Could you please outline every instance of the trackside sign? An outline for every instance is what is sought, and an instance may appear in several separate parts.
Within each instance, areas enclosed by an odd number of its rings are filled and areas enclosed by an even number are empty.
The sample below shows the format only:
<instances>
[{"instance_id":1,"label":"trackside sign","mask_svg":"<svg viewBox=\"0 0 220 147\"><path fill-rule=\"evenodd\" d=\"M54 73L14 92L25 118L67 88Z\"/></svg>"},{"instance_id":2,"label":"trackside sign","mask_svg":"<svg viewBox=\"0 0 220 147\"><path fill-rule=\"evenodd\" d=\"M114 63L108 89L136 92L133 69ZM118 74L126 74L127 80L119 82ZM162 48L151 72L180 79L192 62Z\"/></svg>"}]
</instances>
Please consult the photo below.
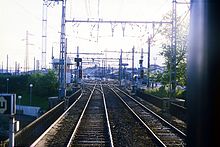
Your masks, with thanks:
<instances>
[{"instance_id":1,"label":"trackside sign","mask_svg":"<svg viewBox=\"0 0 220 147\"><path fill-rule=\"evenodd\" d=\"M14 94L0 94L0 114L8 114L12 115L16 113L16 95Z\"/></svg>"}]
</instances>

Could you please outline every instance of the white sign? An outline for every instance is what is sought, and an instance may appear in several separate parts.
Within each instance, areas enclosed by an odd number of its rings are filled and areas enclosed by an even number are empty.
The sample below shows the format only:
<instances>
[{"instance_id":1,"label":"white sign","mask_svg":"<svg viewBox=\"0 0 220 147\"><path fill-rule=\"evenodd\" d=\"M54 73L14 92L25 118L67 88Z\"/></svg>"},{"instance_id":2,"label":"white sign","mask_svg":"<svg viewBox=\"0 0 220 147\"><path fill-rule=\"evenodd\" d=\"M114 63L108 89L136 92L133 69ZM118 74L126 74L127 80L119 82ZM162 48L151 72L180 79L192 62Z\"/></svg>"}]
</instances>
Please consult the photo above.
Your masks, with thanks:
<instances>
[{"instance_id":1,"label":"white sign","mask_svg":"<svg viewBox=\"0 0 220 147\"><path fill-rule=\"evenodd\" d=\"M3 113L1 114L5 113L5 112L7 109L7 101L4 97L0 96L0 113Z\"/></svg>"},{"instance_id":2,"label":"white sign","mask_svg":"<svg viewBox=\"0 0 220 147\"><path fill-rule=\"evenodd\" d=\"M16 113L16 95L14 94L0 94L0 113L3 114L10 114L12 115Z\"/></svg>"}]
</instances>

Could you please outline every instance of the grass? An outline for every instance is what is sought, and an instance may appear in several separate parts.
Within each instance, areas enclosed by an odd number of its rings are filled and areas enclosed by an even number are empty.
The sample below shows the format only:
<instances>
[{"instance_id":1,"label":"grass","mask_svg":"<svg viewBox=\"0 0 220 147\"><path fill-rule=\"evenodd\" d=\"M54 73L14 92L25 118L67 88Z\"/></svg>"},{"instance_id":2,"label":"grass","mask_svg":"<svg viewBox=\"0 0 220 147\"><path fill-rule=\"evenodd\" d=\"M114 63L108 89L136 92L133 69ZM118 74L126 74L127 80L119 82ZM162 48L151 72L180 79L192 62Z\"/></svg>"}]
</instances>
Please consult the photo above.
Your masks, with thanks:
<instances>
[{"instance_id":1,"label":"grass","mask_svg":"<svg viewBox=\"0 0 220 147\"><path fill-rule=\"evenodd\" d=\"M34 95L32 95L32 106L41 107L41 109L46 110L48 109L48 98L46 97L41 97ZM30 94L28 93L23 93L22 95L22 99L20 100L20 104L23 105L31 106L30 105ZM19 94L17 94L17 102L15 103L19 104L19 100L18 98Z\"/></svg>"},{"instance_id":2,"label":"grass","mask_svg":"<svg viewBox=\"0 0 220 147\"><path fill-rule=\"evenodd\" d=\"M151 89L153 88L147 89L146 89L144 93L153 95L159 97L163 98L164 97L168 97L169 96L168 93L168 89L163 87L159 87L161 88L155 88Z\"/></svg>"},{"instance_id":3,"label":"grass","mask_svg":"<svg viewBox=\"0 0 220 147\"><path fill-rule=\"evenodd\" d=\"M145 90L144 93L153 95L161 98L165 98L169 97L168 87L163 87L163 86L159 88L147 89ZM186 91L181 89L177 89L176 92L176 97L178 98L185 99L186 95Z\"/></svg>"}]
</instances>

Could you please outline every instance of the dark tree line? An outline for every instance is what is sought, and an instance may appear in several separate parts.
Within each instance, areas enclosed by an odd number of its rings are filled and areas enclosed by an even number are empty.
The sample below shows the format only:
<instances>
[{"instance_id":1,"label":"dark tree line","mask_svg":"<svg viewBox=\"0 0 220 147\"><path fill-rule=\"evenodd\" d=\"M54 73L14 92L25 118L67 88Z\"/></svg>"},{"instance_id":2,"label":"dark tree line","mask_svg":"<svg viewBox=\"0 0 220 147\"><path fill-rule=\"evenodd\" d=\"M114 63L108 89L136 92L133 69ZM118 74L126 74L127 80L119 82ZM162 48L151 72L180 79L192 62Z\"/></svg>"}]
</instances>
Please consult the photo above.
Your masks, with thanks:
<instances>
[{"instance_id":1,"label":"dark tree line","mask_svg":"<svg viewBox=\"0 0 220 147\"><path fill-rule=\"evenodd\" d=\"M54 96L58 94L58 82L56 74L52 71L48 71L48 73L37 73L29 75L0 75L0 93L6 93L7 91L7 82L8 82L8 92L17 94L28 93L30 87L28 86L31 84L33 84L33 94L37 96ZM7 77L9 80L7 81Z\"/></svg>"}]
</instances>

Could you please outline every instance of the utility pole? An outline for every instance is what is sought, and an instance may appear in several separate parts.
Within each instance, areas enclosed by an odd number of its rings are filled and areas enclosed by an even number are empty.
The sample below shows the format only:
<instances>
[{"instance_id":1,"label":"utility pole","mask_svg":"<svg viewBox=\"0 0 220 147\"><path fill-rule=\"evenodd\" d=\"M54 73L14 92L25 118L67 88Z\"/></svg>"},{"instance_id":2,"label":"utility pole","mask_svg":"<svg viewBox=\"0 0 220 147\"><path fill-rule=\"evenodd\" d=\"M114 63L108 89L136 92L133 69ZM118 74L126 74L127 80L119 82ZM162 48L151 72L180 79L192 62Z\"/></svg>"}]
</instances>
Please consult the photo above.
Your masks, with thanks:
<instances>
[{"instance_id":1,"label":"utility pole","mask_svg":"<svg viewBox=\"0 0 220 147\"><path fill-rule=\"evenodd\" d=\"M133 45L132 52L132 92L134 92L135 81L134 80L134 51L135 49Z\"/></svg>"},{"instance_id":2,"label":"utility pole","mask_svg":"<svg viewBox=\"0 0 220 147\"><path fill-rule=\"evenodd\" d=\"M27 72L29 68L29 58L28 54L29 56L28 45L29 45L28 38L28 31L26 31L26 49L25 60L26 58L25 67L25 72Z\"/></svg>"},{"instance_id":3,"label":"utility pole","mask_svg":"<svg viewBox=\"0 0 220 147\"><path fill-rule=\"evenodd\" d=\"M102 80L104 76L104 60L102 60L102 69L101 67L102 71Z\"/></svg>"},{"instance_id":4,"label":"utility pole","mask_svg":"<svg viewBox=\"0 0 220 147\"><path fill-rule=\"evenodd\" d=\"M67 69L67 38L65 38L65 45L64 60L64 72L63 70L64 74L64 78L65 88L64 92L65 90L64 97L64 105L65 107L64 108L65 110L68 109L69 105L69 97L66 97L66 77L67 73L66 75Z\"/></svg>"},{"instance_id":5,"label":"utility pole","mask_svg":"<svg viewBox=\"0 0 220 147\"><path fill-rule=\"evenodd\" d=\"M43 8L42 25L42 67L40 68L45 69L46 69L46 57L47 39L47 9L48 5L50 5L49 1L53 2L57 2L57 3L61 1L62 3L62 7L61 26L60 43L60 47L59 66L59 99L61 100L66 97L66 52L67 54L66 50L67 46L66 45L65 25L66 21L66 0L44 0L43 4Z\"/></svg>"},{"instance_id":6,"label":"utility pole","mask_svg":"<svg viewBox=\"0 0 220 147\"><path fill-rule=\"evenodd\" d=\"M4 72L4 68L3 61L2 62L2 74Z\"/></svg>"},{"instance_id":7,"label":"utility pole","mask_svg":"<svg viewBox=\"0 0 220 147\"><path fill-rule=\"evenodd\" d=\"M66 30L65 26L66 10L66 0L63 0L62 3L62 10L61 27L60 44L60 63L59 80L59 90L60 88L59 94L59 98L60 100L64 98L65 96L66 98L66 79L65 81L66 77L66 42L65 44L66 39L65 28Z\"/></svg>"},{"instance_id":8,"label":"utility pole","mask_svg":"<svg viewBox=\"0 0 220 147\"><path fill-rule=\"evenodd\" d=\"M15 75L17 75L17 61L15 61Z\"/></svg>"},{"instance_id":9,"label":"utility pole","mask_svg":"<svg viewBox=\"0 0 220 147\"><path fill-rule=\"evenodd\" d=\"M54 59L53 50L53 45L52 48L52 54L51 59L53 60Z\"/></svg>"},{"instance_id":10,"label":"utility pole","mask_svg":"<svg viewBox=\"0 0 220 147\"><path fill-rule=\"evenodd\" d=\"M77 70L75 75L76 79L77 83L76 81L77 85L79 81L79 60L78 62L79 58L79 46L77 46L77 53L76 57L77 61L76 60L77 64Z\"/></svg>"},{"instance_id":11,"label":"utility pole","mask_svg":"<svg viewBox=\"0 0 220 147\"><path fill-rule=\"evenodd\" d=\"M7 60L6 69L6 73L8 73L8 53L7 55Z\"/></svg>"},{"instance_id":12,"label":"utility pole","mask_svg":"<svg viewBox=\"0 0 220 147\"><path fill-rule=\"evenodd\" d=\"M149 89L150 85L150 49L151 41L149 36L148 38L148 64L147 68L148 66L147 75L148 75L147 86Z\"/></svg>"},{"instance_id":13,"label":"utility pole","mask_svg":"<svg viewBox=\"0 0 220 147\"><path fill-rule=\"evenodd\" d=\"M119 62L119 79L120 85L121 87L122 74L122 48L121 51Z\"/></svg>"},{"instance_id":14,"label":"utility pole","mask_svg":"<svg viewBox=\"0 0 220 147\"><path fill-rule=\"evenodd\" d=\"M18 75L20 71L20 63L18 63L18 69L17 67L18 71Z\"/></svg>"},{"instance_id":15,"label":"utility pole","mask_svg":"<svg viewBox=\"0 0 220 147\"><path fill-rule=\"evenodd\" d=\"M139 60L140 68L140 76L141 82L142 82L144 74L143 67L143 48L141 48L141 59Z\"/></svg>"},{"instance_id":16,"label":"utility pole","mask_svg":"<svg viewBox=\"0 0 220 147\"><path fill-rule=\"evenodd\" d=\"M41 62L42 66L41 64L41 69L44 70L46 69L46 57L47 41L47 9L48 1L46 0L43 1L42 14L42 53Z\"/></svg>"},{"instance_id":17,"label":"utility pole","mask_svg":"<svg viewBox=\"0 0 220 147\"><path fill-rule=\"evenodd\" d=\"M170 66L171 64L170 69L170 97L171 99L175 99L176 87L176 28L177 30L176 25L176 2L177 4L176 0L173 0L172 15L172 30L171 47L171 61Z\"/></svg>"},{"instance_id":18,"label":"utility pole","mask_svg":"<svg viewBox=\"0 0 220 147\"><path fill-rule=\"evenodd\" d=\"M24 41L25 40L26 44L25 42L26 48L25 55L25 59L24 72L27 72L29 69L29 45L33 45L34 44L30 44L29 41L29 35L33 35L29 33L27 29L26 34L26 35L25 39L22 39Z\"/></svg>"},{"instance_id":19,"label":"utility pole","mask_svg":"<svg viewBox=\"0 0 220 147\"><path fill-rule=\"evenodd\" d=\"M34 74L35 72L35 56L34 58Z\"/></svg>"}]
</instances>

